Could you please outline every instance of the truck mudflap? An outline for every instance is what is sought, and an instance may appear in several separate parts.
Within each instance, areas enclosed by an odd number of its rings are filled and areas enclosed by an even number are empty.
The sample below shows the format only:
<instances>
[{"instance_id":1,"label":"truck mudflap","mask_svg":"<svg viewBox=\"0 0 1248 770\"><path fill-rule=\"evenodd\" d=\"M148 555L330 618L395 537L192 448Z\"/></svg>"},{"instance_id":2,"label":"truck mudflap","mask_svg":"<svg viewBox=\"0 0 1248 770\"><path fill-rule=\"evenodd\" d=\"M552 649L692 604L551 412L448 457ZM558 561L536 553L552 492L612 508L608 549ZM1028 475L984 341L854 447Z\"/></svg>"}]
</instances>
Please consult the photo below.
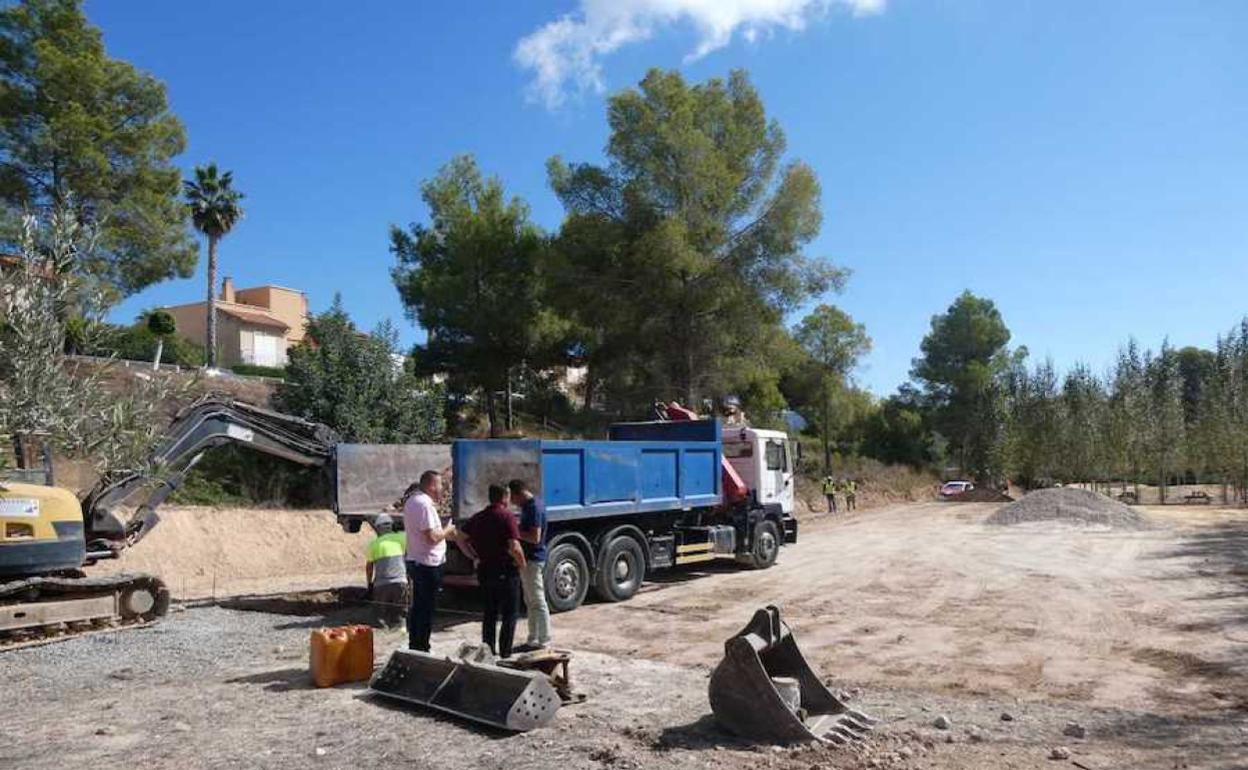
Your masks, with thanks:
<instances>
[{"instance_id":1,"label":"truck mudflap","mask_svg":"<svg viewBox=\"0 0 1248 770\"><path fill-rule=\"evenodd\" d=\"M829 691L810 668L787 625L781 620L779 608L769 606L757 611L747 626L725 642L725 657L712 674L709 684L709 701L717 721L729 731L743 738L772 743L820 742L842 745L861 740L877 722L860 711L853 710Z\"/></svg>"},{"instance_id":2,"label":"truck mudflap","mask_svg":"<svg viewBox=\"0 0 1248 770\"><path fill-rule=\"evenodd\" d=\"M487 663L462 659L444 658L417 651L400 649L394 652L384 668L370 681L370 689L381 696L437 710L511 731L525 731L544 726L552 721L561 704L560 696L545 673L508 669Z\"/></svg>"},{"instance_id":3,"label":"truck mudflap","mask_svg":"<svg viewBox=\"0 0 1248 770\"><path fill-rule=\"evenodd\" d=\"M791 515L782 518L783 534L783 542L787 544L792 544L797 542L799 524L797 519Z\"/></svg>"}]
</instances>

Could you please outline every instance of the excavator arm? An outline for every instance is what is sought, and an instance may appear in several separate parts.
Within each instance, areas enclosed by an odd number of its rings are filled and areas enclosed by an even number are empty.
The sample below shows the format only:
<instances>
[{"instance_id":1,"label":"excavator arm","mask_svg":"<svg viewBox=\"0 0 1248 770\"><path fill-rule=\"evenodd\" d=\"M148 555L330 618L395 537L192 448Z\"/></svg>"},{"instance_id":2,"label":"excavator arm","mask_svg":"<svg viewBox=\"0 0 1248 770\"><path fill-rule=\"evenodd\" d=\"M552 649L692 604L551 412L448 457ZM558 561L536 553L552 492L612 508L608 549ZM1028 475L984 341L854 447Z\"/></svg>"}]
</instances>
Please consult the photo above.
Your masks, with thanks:
<instances>
[{"instance_id":1,"label":"excavator arm","mask_svg":"<svg viewBox=\"0 0 1248 770\"><path fill-rule=\"evenodd\" d=\"M233 443L305 466L320 467L332 464L339 436L325 425L227 398L209 395L179 412L142 469L105 474L81 501L86 526L88 558L110 558L147 535L160 519L156 510L181 484L189 472L210 448ZM146 490L147 494L128 521L122 519L115 509L141 490Z\"/></svg>"}]
</instances>

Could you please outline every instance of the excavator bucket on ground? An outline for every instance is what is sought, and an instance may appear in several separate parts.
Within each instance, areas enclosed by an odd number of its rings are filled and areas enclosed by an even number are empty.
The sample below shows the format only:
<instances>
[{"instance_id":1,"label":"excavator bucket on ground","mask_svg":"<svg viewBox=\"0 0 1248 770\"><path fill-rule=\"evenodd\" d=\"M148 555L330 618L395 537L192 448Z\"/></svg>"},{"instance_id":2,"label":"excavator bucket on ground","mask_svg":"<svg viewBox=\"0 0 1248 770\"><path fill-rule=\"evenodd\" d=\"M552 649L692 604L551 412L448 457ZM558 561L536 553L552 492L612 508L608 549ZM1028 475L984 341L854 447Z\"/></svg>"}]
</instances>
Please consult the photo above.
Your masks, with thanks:
<instances>
[{"instance_id":1,"label":"excavator bucket on ground","mask_svg":"<svg viewBox=\"0 0 1248 770\"><path fill-rule=\"evenodd\" d=\"M712 674L709 685L709 698L713 713L722 726L740 737L774 743L791 743L817 741L841 745L862 739L877 721L860 712L853 710L829 691L810 668L787 625L781 620L779 608L769 606L757 611L748 625L725 643L725 657Z\"/></svg>"},{"instance_id":2,"label":"excavator bucket on ground","mask_svg":"<svg viewBox=\"0 0 1248 770\"><path fill-rule=\"evenodd\" d=\"M521 671L502 668L488 663L441 657L416 651L396 650L384 668L373 677L369 687L379 695L408 703L428 707L511 731L525 731L550 724L562 702L547 676L539 672Z\"/></svg>"}]
</instances>

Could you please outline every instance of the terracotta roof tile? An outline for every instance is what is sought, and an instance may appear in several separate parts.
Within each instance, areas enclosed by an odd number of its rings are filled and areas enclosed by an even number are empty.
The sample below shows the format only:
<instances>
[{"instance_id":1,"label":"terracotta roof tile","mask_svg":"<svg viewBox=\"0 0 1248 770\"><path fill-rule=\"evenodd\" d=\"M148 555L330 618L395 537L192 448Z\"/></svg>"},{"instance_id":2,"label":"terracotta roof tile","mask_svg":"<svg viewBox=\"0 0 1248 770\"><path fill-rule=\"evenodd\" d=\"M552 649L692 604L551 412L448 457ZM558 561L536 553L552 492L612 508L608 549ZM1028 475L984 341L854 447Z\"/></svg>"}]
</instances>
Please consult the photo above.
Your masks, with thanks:
<instances>
[{"instance_id":1,"label":"terracotta roof tile","mask_svg":"<svg viewBox=\"0 0 1248 770\"><path fill-rule=\"evenodd\" d=\"M217 301L217 311L246 323L287 330L291 329L289 325L265 309L257 307L244 306L237 304Z\"/></svg>"}]
</instances>

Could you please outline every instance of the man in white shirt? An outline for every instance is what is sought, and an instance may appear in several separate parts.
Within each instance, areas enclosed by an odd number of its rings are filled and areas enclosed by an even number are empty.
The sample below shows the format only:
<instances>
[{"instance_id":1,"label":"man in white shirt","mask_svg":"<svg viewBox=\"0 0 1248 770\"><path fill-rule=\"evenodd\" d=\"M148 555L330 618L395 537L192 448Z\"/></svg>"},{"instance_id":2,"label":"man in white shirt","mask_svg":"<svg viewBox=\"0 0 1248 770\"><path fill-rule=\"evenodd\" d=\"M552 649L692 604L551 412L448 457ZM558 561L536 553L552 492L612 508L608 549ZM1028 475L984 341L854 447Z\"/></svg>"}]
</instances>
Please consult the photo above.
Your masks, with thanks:
<instances>
[{"instance_id":1,"label":"man in white shirt","mask_svg":"<svg viewBox=\"0 0 1248 770\"><path fill-rule=\"evenodd\" d=\"M447 540L457 537L453 523L443 527L434 501L441 498L442 482L439 472L428 470L421 475L417 490L408 497L403 506L404 527L406 534L406 567L412 586L412 601L408 617L409 649L429 652L437 594L441 587Z\"/></svg>"}]
</instances>

